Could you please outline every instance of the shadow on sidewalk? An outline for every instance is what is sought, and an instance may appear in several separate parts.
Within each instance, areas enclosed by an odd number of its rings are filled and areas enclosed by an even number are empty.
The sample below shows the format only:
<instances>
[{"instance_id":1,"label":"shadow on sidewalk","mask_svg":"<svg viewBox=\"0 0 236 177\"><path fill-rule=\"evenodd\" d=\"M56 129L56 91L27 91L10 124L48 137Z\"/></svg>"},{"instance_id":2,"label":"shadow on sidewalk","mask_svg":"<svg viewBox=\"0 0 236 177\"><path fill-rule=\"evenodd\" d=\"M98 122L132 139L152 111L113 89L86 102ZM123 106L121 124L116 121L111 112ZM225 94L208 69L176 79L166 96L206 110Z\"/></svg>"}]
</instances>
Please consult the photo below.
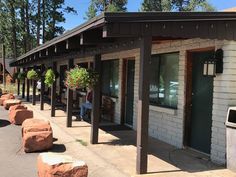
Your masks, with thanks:
<instances>
[{"instance_id":1,"label":"shadow on sidewalk","mask_svg":"<svg viewBox=\"0 0 236 177\"><path fill-rule=\"evenodd\" d=\"M0 119L0 128L3 127L10 125L10 122L8 120Z\"/></svg>"},{"instance_id":2,"label":"shadow on sidewalk","mask_svg":"<svg viewBox=\"0 0 236 177\"><path fill-rule=\"evenodd\" d=\"M64 144L53 144L53 148L49 151L51 152L62 153L66 151L66 148Z\"/></svg>"}]
</instances>

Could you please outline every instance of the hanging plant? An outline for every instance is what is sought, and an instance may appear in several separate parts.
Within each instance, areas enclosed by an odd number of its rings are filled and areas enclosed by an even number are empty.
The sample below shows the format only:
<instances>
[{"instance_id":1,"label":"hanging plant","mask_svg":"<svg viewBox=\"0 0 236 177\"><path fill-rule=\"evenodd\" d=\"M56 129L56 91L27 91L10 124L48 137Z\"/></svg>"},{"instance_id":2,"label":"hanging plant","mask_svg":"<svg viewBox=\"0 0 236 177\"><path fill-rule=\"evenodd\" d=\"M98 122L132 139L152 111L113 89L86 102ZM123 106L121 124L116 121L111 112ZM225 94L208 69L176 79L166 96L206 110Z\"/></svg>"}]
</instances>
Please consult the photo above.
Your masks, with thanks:
<instances>
[{"instance_id":1,"label":"hanging plant","mask_svg":"<svg viewBox=\"0 0 236 177\"><path fill-rule=\"evenodd\" d=\"M92 88L96 83L98 79L98 73L97 75L94 71L85 69L86 68L81 68L77 66L76 67L66 72L66 79L65 83L66 87L68 87L72 89L80 89L88 87Z\"/></svg>"},{"instance_id":2,"label":"hanging plant","mask_svg":"<svg viewBox=\"0 0 236 177\"><path fill-rule=\"evenodd\" d=\"M27 72L27 77L28 79L37 80L39 79L39 76L37 72L33 69L31 69L31 70Z\"/></svg>"},{"instance_id":3,"label":"hanging plant","mask_svg":"<svg viewBox=\"0 0 236 177\"><path fill-rule=\"evenodd\" d=\"M18 77L19 72L15 72L15 74L14 72L12 77L14 81L19 78Z\"/></svg>"},{"instance_id":4,"label":"hanging plant","mask_svg":"<svg viewBox=\"0 0 236 177\"><path fill-rule=\"evenodd\" d=\"M24 72L19 72L17 76L17 80L18 79L21 81L25 80L26 77L26 73Z\"/></svg>"},{"instance_id":5,"label":"hanging plant","mask_svg":"<svg viewBox=\"0 0 236 177\"><path fill-rule=\"evenodd\" d=\"M45 75L45 79L44 83L49 87L51 87L53 83L54 81L55 83L56 77L53 70L52 69L48 69Z\"/></svg>"}]
</instances>

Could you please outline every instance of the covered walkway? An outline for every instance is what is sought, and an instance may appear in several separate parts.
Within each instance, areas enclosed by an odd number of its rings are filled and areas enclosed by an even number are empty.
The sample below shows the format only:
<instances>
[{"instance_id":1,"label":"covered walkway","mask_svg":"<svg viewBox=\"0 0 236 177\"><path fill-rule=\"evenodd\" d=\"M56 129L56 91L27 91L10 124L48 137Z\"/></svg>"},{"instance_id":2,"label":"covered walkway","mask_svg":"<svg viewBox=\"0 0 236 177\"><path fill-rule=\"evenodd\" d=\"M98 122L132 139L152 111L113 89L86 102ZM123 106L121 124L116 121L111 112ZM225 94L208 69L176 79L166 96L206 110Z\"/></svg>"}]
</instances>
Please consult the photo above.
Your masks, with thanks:
<instances>
[{"instance_id":1,"label":"covered walkway","mask_svg":"<svg viewBox=\"0 0 236 177\"><path fill-rule=\"evenodd\" d=\"M47 119L54 123L64 131L65 131L68 136L73 138L76 141L80 143L93 153L100 157L108 163L116 167L120 171L130 175L131 176L136 176L135 172L136 166L136 132L125 128L113 125L106 126L105 124L99 127L99 142L95 145L90 144L90 133L91 127L90 123L83 121L73 121L73 127L67 128L65 126L67 121L65 112L57 109L55 118L50 116L50 105L45 104L45 110L40 112L40 104L36 104L35 106L26 103L37 115ZM199 176L220 177L232 177L236 176L234 173L221 166L217 166L210 161L207 156L189 150L177 149L174 147L150 137L149 138L148 163L148 171L147 176L166 176L164 177L173 176L177 176L185 177L183 176L193 177ZM73 149L74 156L81 155L81 151ZM87 156L85 153L83 156Z\"/></svg>"}]
</instances>

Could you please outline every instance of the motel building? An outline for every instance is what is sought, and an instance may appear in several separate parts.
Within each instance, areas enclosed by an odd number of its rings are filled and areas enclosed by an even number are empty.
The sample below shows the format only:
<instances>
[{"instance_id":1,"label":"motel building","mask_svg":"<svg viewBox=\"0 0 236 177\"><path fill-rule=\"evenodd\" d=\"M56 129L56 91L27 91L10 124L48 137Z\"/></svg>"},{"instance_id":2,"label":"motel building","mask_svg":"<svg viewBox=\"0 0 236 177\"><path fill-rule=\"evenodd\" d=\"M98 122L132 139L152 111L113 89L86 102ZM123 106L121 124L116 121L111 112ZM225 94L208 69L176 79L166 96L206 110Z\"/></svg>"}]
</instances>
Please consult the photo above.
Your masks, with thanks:
<instances>
[{"instance_id":1,"label":"motel building","mask_svg":"<svg viewBox=\"0 0 236 177\"><path fill-rule=\"evenodd\" d=\"M228 107L236 105L236 12L170 12L164 13L160 12L144 13L104 13L65 33L33 49L12 62L11 66L24 71L34 68L43 73L48 67L59 73L59 76L48 93L51 100L51 116L55 116L55 107L58 97L66 103L67 127L73 127L72 117L73 103L77 91L64 87L65 71L77 65L95 70L99 75L99 80L93 91L93 108L91 114L91 144L97 144L99 140L98 128L101 117L107 121L127 126L137 131L137 145L136 170L139 175L147 172L148 136L155 138L179 148L188 148L207 155L212 162L222 165L226 165L226 128L225 123ZM40 109L43 110L45 101L43 96L46 90L42 77L42 85L40 101ZM102 117L101 105L108 101L107 116ZM26 99L29 100L29 79L26 83ZM35 105L35 83L34 81L33 101Z\"/></svg>"}]
</instances>

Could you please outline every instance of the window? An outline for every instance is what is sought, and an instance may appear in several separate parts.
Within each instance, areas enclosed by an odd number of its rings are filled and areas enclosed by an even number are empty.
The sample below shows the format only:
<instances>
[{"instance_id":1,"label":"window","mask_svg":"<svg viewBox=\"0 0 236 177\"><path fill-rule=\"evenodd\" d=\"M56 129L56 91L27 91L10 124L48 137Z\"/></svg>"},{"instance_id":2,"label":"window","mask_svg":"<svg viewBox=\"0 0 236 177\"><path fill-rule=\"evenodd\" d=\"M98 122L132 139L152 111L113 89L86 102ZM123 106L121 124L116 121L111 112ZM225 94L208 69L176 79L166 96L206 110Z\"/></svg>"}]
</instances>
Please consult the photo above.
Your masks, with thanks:
<instances>
[{"instance_id":1,"label":"window","mask_svg":"<svg viewBox=\"0 0 236 177\"><path fill-rule=\"evenodd\" d=\"M77 65L82 68L86 68L87 70L88 66L88 62L83 62L85 63L78 63Z\"/></svg>"},{"instance_id":2,"label":"window","mask_svg":"<svg viewBox=\"0 0 236 177\"><path fill-rule=\"evenodd\" d=\"M170 53L168 54L164 54L152 55L151 61L150 72L150 104L160 106L172 108L177 108L178 92L178 79L179 57L179 53Z\"/></svg>"},{"instance_id":3,"label":"window","mask_svg":"<svg viewBox=\"0 0 236 177\"><path fill-rule=\"evenodd\" d=\"M108 61L102 61L102 93L105 95L114 97L118 97L118 87L119 89L118 76L119 64L119 60L110 60Z\"/></svg>"}]
</instances>

